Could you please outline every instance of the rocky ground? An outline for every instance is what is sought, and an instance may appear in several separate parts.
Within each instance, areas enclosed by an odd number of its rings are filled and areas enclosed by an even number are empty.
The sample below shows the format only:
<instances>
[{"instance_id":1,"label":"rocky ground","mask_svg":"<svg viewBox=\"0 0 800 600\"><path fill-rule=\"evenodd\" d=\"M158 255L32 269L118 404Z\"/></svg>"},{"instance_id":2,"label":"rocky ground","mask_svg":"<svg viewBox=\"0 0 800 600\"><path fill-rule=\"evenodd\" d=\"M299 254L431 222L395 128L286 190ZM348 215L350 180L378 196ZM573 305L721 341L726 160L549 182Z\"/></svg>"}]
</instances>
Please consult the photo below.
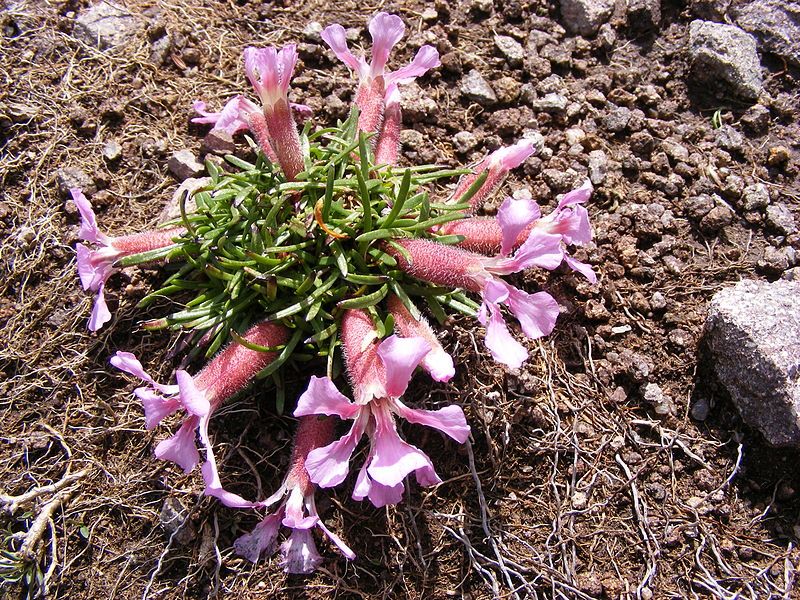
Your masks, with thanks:
<instances>
[{"instance_id":1,"label":"rocky ground","mask_svg":"<svg viewBox=\"0 0 800 600\"><path fill-rule=\"evenodd\" d=\"M203 154L231 151L189 121L194 99L218 108L230 95L248 91L240 63L243 46L299 42L301 61L292 88L296 99L311 106L320 125L345 116L355 89L347 71L319 41L320 26L340 21L354 44L369 45L365 23L376 7L351 3L127 2L122 5L6 0L2 16L0 115L0 229L0 317L2 324L0 419L0 493L15 495L38 489L41 495L6 506L0 525L5 546L0 575L11 596L36 593L42 586L13 584L15 576L44 577L51 598L296 597L793 598L800 540L800 484L796 449L774 449L742 420L717 374L703 331L711 297L741 279L797 281L798 220L798 15L797 2L707 0L388 2L379 8L403 16L409 32L394 60L407 60L422 43L437 46L443 67L404 89L404 160L464 166L526 133L539 132L544 147L508 180L506 194L527 188L544 208L588 176L596 188L590 207L596 243L575 255L593 264L601 279L595 287L569 272L525 274L518 283L543 284L565 309L554 334L529 346L534 359L521 372L509 372L491 362L468 319L456 320L441 339L458 360L458 376L446 386L417 382L414 393L462 404L473 429L473 442L462 448L410 429L407 436L435 458L444 483L433 490L414 489L405 503L382 511L350 499L345 487L319 502L320 512L360 555L352 564L325 546L325 567L311 577L286 577L273 559L252 567L232 553L232 540L257 520L201 496L201 481L153 458L153 446L165 434L147 432L128 383L108 368L107 357L120 347L148 357L147 366L167 379L177 360L167 337L139 331L135 303L158 279L159 269L126 270L109 283L114 325L92 336L84 328L91 304L75 277L76 208L65 192L75 184L85 189L105 230L124 234L155 223L182 178L198 172ZM271 389L257 389L215 420L225 473L253 497L280 484L293 423L276 413ZM38 523L43 530L27 561L19 559L20 539ZM484 208L497 210L501 195Z\"/></svg>"}]
</instances>

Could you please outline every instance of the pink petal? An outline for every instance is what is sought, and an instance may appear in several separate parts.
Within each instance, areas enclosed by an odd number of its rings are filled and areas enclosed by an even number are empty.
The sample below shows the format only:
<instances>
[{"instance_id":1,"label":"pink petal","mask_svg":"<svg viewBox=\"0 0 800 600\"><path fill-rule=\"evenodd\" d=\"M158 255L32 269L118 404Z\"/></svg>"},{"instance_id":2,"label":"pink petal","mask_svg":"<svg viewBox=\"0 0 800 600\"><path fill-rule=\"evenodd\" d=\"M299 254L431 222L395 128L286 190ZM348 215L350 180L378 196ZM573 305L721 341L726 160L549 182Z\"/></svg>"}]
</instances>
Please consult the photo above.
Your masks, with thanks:
<instances>
[{"instance_id":1,"label":"pink petal","mask_svg":"<svg viewBox=\"0 0 800 600\"><path fill-rule=\"evenodd\" d=\"M179 390L178 385L165 385L155 382L149 374L145 371L140 362L133 353L122 351L117 351L115 355L108 360L116 368L132 375L148 383L156 389L165 394L177 394Z\"/></svg>"},{"instance_id":2,"label":"pink petal","mask_svg":"<svg viewBox=\"0 0 800 600\"><path fill-rule=\"evenodd\" d=\"M352 497L358 501L368 498L377 509L389 505L395 505L401 502L405 487L402 481L394 486L386 486L378 482L371 479L367 472L368 463L365 463L360 471Z\"/></svg>"},{"instance_id":3,"label":"pink petal","mask_svg":"<svg viewBox=\"0 0 800 600\"><path fill-rule=\"evenodd\" d=\"M385 66L391 51L394 46L402 37L404 33L405 27L400 17L383 12L379 12L369 23L369 31L373 40L372 57L370 68L371 77L375 77L383 75Z\"/></svg>"},{"instance_id":4,"label":"pink petal","mask_svg":"<svg viewBox=\"0 0 800 600\"><path fill-rule=\"evenodd\" d=\"M508 306L519 322L525 335L531 339L536 339L550 334L554 328L559 312L559 305L548 293L544 292L529 294L508 284L509 292Z\"/></svg>"},{"instance_id":5,"label":"pink petal","mask_svg":"<svg viewBox=\"0 0 800 600\"><path fill-rule=\"evenodd\" d=\"M206 453L206 462L202 465L201 470L205 485L204 494L216 498L226 506L233 508L254 508L256 504L248 501L236 494L228 491L223 488L219 476L217 464L209 438L208 433L208 426L209 420L207 415L199 419L199 432L201 441L205 447Z\"/></svg>"},{"instance_id":6,"label":"pink petal","mask_svg":"<svg viewBox=\"0 0 800 600\"><path fill-rule=\"evenodd\" d=\"M278 99L286 99L289 84L297 59L296 45L292 44L286 46L279 51L275 47L261 48L249 47L244 50L245 71L247 76L266 108L272 107Z\"/></svg>"},{"instance_id":7,"label":"pink petal","mask_svg":"<svg viewBox=\"0 0 800 600\"><path fill-rule=\"evenodd\" d=\"M564 252L561 244L562 236L537 229L533 229L526 240L511 258L491 258L484 261L487 270L495 274L502 275L518 272L533 267L538 267L552 270L556 268L563 262Z\"/></svg>"},{"instance_id":8,"label":"pink petal","mask_svg":"<svg viewBox=\"0 0 800 600\"><path fill-rule=\"evenodd\" d=\"M199 417L203 417L209 415L211 409L209 401L205 394L198 389L195 381L185 370L177 370L176 373L177 384L180 391L180 400L182 404L188 412Z\"/></svg>"},{"instance_id":9,"label":"pink petal","mask_svg":"<svg viewBox=\"0 0 800 600\"><path fill-rule=\"evenodd\" d=\"M231 135L234 135L240 131L248 129L247 115L251 112L255 112L260 110L251 102L240 95L228 101L220 113L206 112L206 103L201 101L196 101L193 105L194 110L203 116L194 118L191 122L205 124L214 124L213 129L225 131Z\"/></svg>"},{"instance_id":10,"label":"pink petal","mask_svg":"<svg viewBox=\"0 0 800 600\"><path fill-rule=\"evenodd\" d=\"M199 454L196 447L195 440L195 431L199 423L199 419L193 416L186 419L177 433L158 444L155 450L156 457L176 463L183 469L185 473L189 473L199 461Z\"/></svg>"},{"instance_id":11,"label":"pink petal","mask_svg":"<svg viewBox=\"0 0 800 600\"><path fill-rule=\"evenodd\" d=\"M289 537L281 546L282 559L280 564L288 574L310 574L321 564L322 558L318 552L312 535L308 529L293 529Z\"/></svg>"},{"instance_id":12,"label":"pink petal","mask_svg":"<svg viewBox=\"0 0 800 600\"><path fill-rule=\"evenodd\" d=\"M528 357L528 352L509 332L501 313L499 306L495 306L489 309L490 315L488 323L484 322L486 329L485 343L490 352L495 360L513 369L519 368Z\"/></svg>"},{"instance_id":13,"label":"pink petal","mask_svg":"<svg viewBox=\"0 0 800 600\"><path fill-rule=\"evenodd\" d=\"M564 259L568 266L573 270L582 274L594 285L597 281L597 275L589 264L577 260L565 253Z\"/></svg>"},{"instance_id":14,"label":"pink petal","mask_svg":"<svg viewBox=\"0 0 800 600\"><path fill-rule=\"evenodd\" d=\"M399 397L405 392L414 370L431 349L430 344L420 337L403 338L393 335L382 341L378 347L377 353L385 365L386 373L386 392L392 397Z\"/></svg>"},{"instance_id":15,"label":"pink petal","mask_svg":"<svg viewBox=\"0 0 800 600\"><path fill-rule=\"evenodd\" d=\"M145 415L145 425L148 430L155 428L163 419L177 411L182 405L176 397L167 398L147 387L141 387L134 390L134 394L141 400Z\"/></svg>"},{"instance_id":16,"label":"pink petal","mask_svg":"<svg viewBox=\"0 0 800 600\"><path fill-rule=\"evenodd\" d=\"M101 233L97 225L96 218L89 200L85 196L79 188L74 188L70 190L72 198L81 215L81 224L79 232L79 237L85 241L102 245L108 245L109 241L108 237Z\"/></svg>"},{"instance_id":17,"label":"pink petal","mask_svg":"<svg viewBox=\"0 0 800 600\"><path fill-rule=\"evenodd\" d=\"M432 350L425 356L421 364L422 368L431 375L434 380L440 382L447 382L454 376L455 370L452 357L440 347Z\"/></svg>"},{"instance_id":18,"label":"pink petal","mask_svg":"<svg viewBox=\"0 0 800 600\"><path fill-rule=\"evenodd\" d=\"M299 487L294 487L290 493L285 505L285 515L282 524L286 527L296 529L309 529L318 523L319 519L317 514L310 515L306 517L303 516L305 505L305 497Z\"/></svg>"},{"instance_id":19,"label":"pink petal","mask_svg":"<svg viewBox=\"0 0 800 600\"><path fill-rule=\"evenodd\" d=\"M316 524L341 552L344 556L350 560L354 560L356 557L355 553L344 543L342 539L327 528L321 520Z\"/></svg>"},{"instance_id":20,"label":"pink petal","mask_svg":"<svg viewBox=\"0 0 800 600\"><path fill-rule=\"evenodd\" d=\"M326 377L321 378L311 375L308 387L298 400L297 407L293 413L295 417L314 415L336 415L343 419L353 419L357 413L361 410L360 406L353 403L339 391L331 380Z\"/></svg>"},{"instance_id":21,"label":"pink petal","mask_svg":"<svg viewBox=\"0 0 800 600\"><path fill-rule=\"evenodd\" d=\"M442 481L436 473L434 469L425 467L427 468L419 469L414 473L418 484L424 487L428 487L440 484Z\"/></svg>"},{"instance_id":22,"label":"pink petal","mask_svg":"<svg viewBox=\"0 0 800 600\"><path fill-rule=\"evenodd\" d=\"M590 180L586 179L580 187L565 194L558 204L557 210L560 210L572 205L579 203L584 203L589 200L593 191L593 187Z\"/></svg>"},{"instance_id":23,"label":"pink petal","mask_svg":"<svg viewBox=\"0 0 800 600\"><path fill-rule=\"evenodd\" d=\"M376 419L376 429L372 436L372 452L375 456L367 469L369 476L377 482L390 487L396 487L409 473L422 468L433 468L429 458L422 451L402 440L397 433L393 417L385 408L377 407L373 413Z\"/></svg>"},{"instance_id":24,"label":"pink petal","mask_svg":"<svg viewBox=\"0 0 800 600\"><path fill-rule=\"evenodd\" d=\"M111 319L111 314L104 299L104 285L101 285L98 290L91 315L88 324L88 329L93 332L98 330Z\"/></svg>"},{"instance_id":25,"label":"pink petal","mask_svg":"<svg viewBox=\"0 0 800 600\"><path fill-rule=\"evenodd\" d=\"M537 204L532 199L515 199L511 197L506 197L498 212L497 218L502 231L502 237L501 254L504 256L508 255L515 246L520 233L531 223L540 217L541 213Z\"/></svg>"},{"instance_id":26,"label":"pink petal","mask_svg":"<svg viewBox=\"0 0 800 600\"><path fill-rule=\"evenodd\" d=\"M324 29L321 33L321 37L331 49L338 58L354 71L358 73L361 78L365 77L369 73L369 68L365 60L361 57L357 58L351 53L347 46L346 33L343 27L338 24L333 24Z\"/></svg>"},{"instance_id":27,"label":"pink petal","mask_svg":"<svg viewBox=\"0 0 800 600\"><path fill-rule=\"evenodd\" d=\"M466 421L463 411L459 406L451 405L434 411L410 408L398 400L394 400L394 410L402 417L411 423L425 425L439 430L460 443L464 443L470 434L470 428Z\"/></svg>"},{"instance_id":28,"label":"pink petal","mask_svg":"<svg viewBox=\"0 0 800 600\"><path fill-rule=\"evenodd\" d=\"M349 468L349 460L363 433L363 429L356 421L348 434L336 441L324 447L313 449L308 455L305 462L305 466L311 481L321 487L333 487L343 482L347 475Z\"/></svg>"},{"instance_id":29,"label":"pink petal","mask_svg":"<svg viewBox=\"0 0 800 600\"><path fill-rule=\"evenodd\" d=\"M295 115L295 117L304 120L310 119L313 115L313 109L308 105L291 102L289 104L291 109Z\"/></svg>"},{"instance_id":30,"label":"pink petal","mask_svg":"<svg viewBox=\"0 0 800 600\"><path fill-rule=\"evenodd\" d=\"M441 64L438 51L433 46L425 45L420 48L411 63L385 76L385 81L387 85L394 84L406 84L423 75L429 70L437 67Z\"/></svg>"},{"instance_id":31,"label":"pink petal","mask_svg":"<svg viewBox=\"0 0 800 600\"><path fill-rule=\"evenodd\" d=\"M268 515L255 527L251 533L243 535L236 539L234 543L234 550L236 554L243 557L253 563L256 563L262 553L272 554L277 548L276 539L280 528L281 522L280 513Z\"/></svg>"},{"instance_id":32,"label":"pink petal","mask_svg":"<svg viewBox=\"0 0 800 600\"><path fill-rule=\"evenodd\" d=\"M533 142L524 139L511 146L501 148L492 153L487 159L490 169L499 169L506 172L520 165L536 151Z\"/></svg>"}]
</instances>

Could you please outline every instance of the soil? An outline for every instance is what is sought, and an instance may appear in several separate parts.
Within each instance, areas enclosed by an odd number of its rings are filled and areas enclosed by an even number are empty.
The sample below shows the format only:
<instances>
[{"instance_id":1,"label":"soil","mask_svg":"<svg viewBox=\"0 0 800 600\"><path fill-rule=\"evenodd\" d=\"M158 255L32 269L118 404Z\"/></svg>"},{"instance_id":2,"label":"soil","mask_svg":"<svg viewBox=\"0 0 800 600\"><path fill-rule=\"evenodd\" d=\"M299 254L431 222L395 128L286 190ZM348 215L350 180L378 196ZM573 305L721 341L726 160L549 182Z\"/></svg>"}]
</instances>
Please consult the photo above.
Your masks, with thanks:
<instances>
[{"instance_id":1,"label":"soil","mask_svg":"<svg viewBox=\"0 0 800 600\"><path fill-rule=\"evenodd\" d=\"M7 1L2 16L0 115L0 230L0 317L2 324L0 419L0 487L13 496L78 475L0 519L6 545L49 505L53 510L35 558L52 598L71 598L468 598L781 598L800 597L795 587L800 531L800 480L797 451L771 449L742 422L714 375L703 345L703 323L709 298L718 290L743 278L775 279L792 272L800 237L781 233L763 209L743 201L743 188L760 183L798 218L798 70L765 55L764 123L747 103L710 96L692 84L685 48L692 8L675 0L663 1L661 28L645 33L629 30L617 11L611 22L614 35L583 38L566 34L555 2L504 0L433 4L412 1L380 3L379 8L403 16L408 33L392 60L401 65L424 42L438 46L444 66L419 81L406 107L403 161L466 165L531 129L544 135L545 150L508 178L504 193L527 188L544 208L588 175L590 152L602 150L608 163L589 206L596 242L576 256L593 264L601 279L595 287L569 272L525 274L516 283L542 283L565 309L552 336L528 345L533 358L519 373L493 363L470 319L453 319L440 339L457 360L458 376L447 385L416 378L411 399L445 400L465 407L474 440L462 447L409 426L403 433L432 456L444 483L434 489L412 488L402 505L381 509L349 499L352 482L317 497L321 516L359 555L350 563L321 541L324 566L311 577L286 576L273 556L254 566L233 554L232 541L255 524L257 517L203 497L200 477L153 458L153 448L166 429L148 432L130 383L109 368L108 358L117 348L133 351L165 381L182 357L167 336L137 329L148 314L133 307L158 279L159 269L126 270L112 279L107 293L115 320L95 335L85 329L92 300L78 286L74 256L78 219L64 182L78 176L106 231L123 234L155 224L179 183L166 168L172 152L186 147L199 156L206 127L190 124L192 101L203 99L214 109L235 93L249 93L240 60L244 46L299 42L301 61L291 87L296 100L310 105L322 125L345 114L355 90L348 72L306 27L311 21L357 28L357 43L369 47L365 23L378 6L321 2L259 4L177 0L171 3L125 2L142 27L122 45L101 50L75 37L76 18L87 2ZM294 423L276 412L273 389L256 388L227 407L213 425L225 482L247 497L264 497L281 484ZM482 106L460 93L461 78L476 68L498 91L498 103ZM540 48L521 62L507 61L492 41L498 33ZM564 108L533 109L550 92L568 99ZM35 594L38 587L7 584L8 598ZM294 398L303 382L300 373L288 377L286 398ZM112 140L121 146L121 158L109 160L102 154ZM654 407L655 383L669 399ZM720 198L713 212L703 194Z\"/></svg>"}]
</instances>

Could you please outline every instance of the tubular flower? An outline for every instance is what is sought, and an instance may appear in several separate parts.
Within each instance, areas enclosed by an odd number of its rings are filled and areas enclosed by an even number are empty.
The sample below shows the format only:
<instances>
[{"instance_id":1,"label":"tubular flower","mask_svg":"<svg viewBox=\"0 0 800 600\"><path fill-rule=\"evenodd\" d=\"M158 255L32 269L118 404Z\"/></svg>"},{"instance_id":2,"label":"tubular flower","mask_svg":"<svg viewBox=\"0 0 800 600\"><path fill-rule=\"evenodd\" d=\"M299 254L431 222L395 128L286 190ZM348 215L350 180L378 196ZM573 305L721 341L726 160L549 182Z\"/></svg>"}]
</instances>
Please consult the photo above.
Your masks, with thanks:
<instances>
[{"instance_id":1,"label":"tubular flower","mask_svg":"<svg viewBox=\"0 0 800 600\"><path fill-rule=\"evenodd\" d=\"M429 457L417 448L402 440L397 431L394 414L411 422L436 428L461 444L468 438L469 429L461 407L449 406L433 411L409 408L400 400L416 367L432 349L423 338L400 338L393 335L379 342L369 316L363 311L349 310L343 316L341 337L355 401L350 400L340 393L329 378L312 377L307 390L300 397L294 416L327 415L353 421L350 431L337 441L309 453L305 466L312 481L322 487L331 487L340 484L347 476L350 458L364 433L370 438L370 450L357 478L353 498L359 500L367 498L377 507L400 502L404 491L404 478L413 472L419 485L428 486L440 483Z\"/></svg>"},{"instance_id":2,"label":"tubular flower","mask_svg":"<svg viewBox=\"0 0 800 600\"><path fill-rule=\"evenodd\" d=\"M522 246L530 236L539 233L545 233L559 236L564 245L582 245L591 241L592 234L587 211L581 204L587 201L592 191L591 183L587 180L581 187L566 194L553 212L541 218L539 207L533 200L527 198L519 199L507 197L499 209L497 218L481 217L474 217L448 223L442 226L437 233L451 235L460 235L465 238L459 245L466 249L487 254L499 253L505 257L512 249ZM577 261L564 250L563 255L564 260L570 268L582 274L592 283L596 283L597 277L590 265Z\"/></svg>"},{"instance_id":3,"label":"tubular flower","mask_svg":"<svg viewBox=\"0 0 800 600\"><path fill-rule=\"evenodd\" d=\"M98 292L88 324L88 330L96 331L112 318L104 297L104 286L110 276L118 270L114 266L115 262L124 257L173 245L173 238L180 236L186 230L182 228L174 228L166 230L155 230L119 237L110 237L100 231L91 204L79 188L75 188L69 191L81 215L79 237L84 241L97 247L93 249L84 244L78 244L76 248L78 273L83 289Z\"/></svg>"},{"instance_id":4,"label":"tubular flower","mask_svg":"<svg viewBox=\"0 0 800 600\"><path fill-rule=\"evenodd\" d=\"M450 380L455 375L455 370L452 357L443 349L431 327L422 316L418 319L413 316L400 299L393 294L388 301L388 308L394 319L395 325L403 337L410 338L421 338L428 343L431 349L423 358L420 365L436 381L445 382Z\"/></svg>"},{"instance_id":5,"label":"tubular flower","mask_svg":"<svg viewBox=\"0 0 800 600\"><path fill-rule=\"evenodd\" d=\"M384 116L384 110L388 92L393 84L406 84L423 75L429 70L440 65L438 51L431 46L425 45L420 48L411 63L393 72L386 71L385 67L392 49L403 36L405 27L402 21L398 16L380 12L373 17L369 23L369 31L373 41L372 59L369 65L362 56L357 57L348 49L345 30L340 24L329 25L320 35L338 58L359 75L360 82L355 101L360 110L359 127L364 132L379 132Z\"/></svg>"},{"instance_id":6,"label":"tubular flower","mask_svg":"<svg viewBox=\"0 0 800 600\"><path fill-rule=\"evenodd\" d=\"M215 496L228 506L253 506L249 502L222 489L213 452L208 435L208 423L214 411L226 400L243 389L255 375L277 357L277 353L256 351L234 342L216 355L206 367L193 377L183 370L176 370L177 385L165 385L155 382L132 353L119 351L109 360L113 366L144 381L147 385L138 388L133 392L142 402L145 414L145 424L148 429L154 428L166 417L182 408L188 413L178 432L157 445L155 453L158 458L175 462L188 474L200 461L195 442L195 432L199 431L200 440L206 451L206 463L202 466L207 495ZM287 333L284 327L271 323L259 323L248 330L242 337L253 344L270 347L286 343Z\"/></svg>"},{"instance_id":7,"label":"tubular flower","mask_svg":"<svg viewBox=\"0 0 800 600\"><path fill-rule=\"evenodd\" d=\"M504 304L514 314L528 338L535 339L549 334L554 327L559 311L557 302L546 292L529 294L510 285L498 277L536 266L547 269L555 269L563 260L560 235L536 231L529 236L512 257L487 257L458 248L423 239L394 240L407 251L411 259L407 260L399 251L387 246L386 250L396 258L401 269L414 277L433 283L480 293L483 301L478 317L487 330L485 342L495 360L517 369L528 358L527 350L511 336L505 324L500 307Z\"/></svg>"},{"instance_id":8,"label":"tubular flower","mask_svg":"<svg viewBox=\"0 0 800 600\"><path fill-rule=\"evenodd\" d=\"M536 147L532 141L524 139L513 145L498 149L477 164L473 173L463 176L451 198L454 203L459 203L464 195L481 175L482 173L487 172L487 178L470 200L470 208L474 213L502 181L511 169L516 168L536 152Z\"/></svg>"},{"instance_id":9,"label":"tubular flower","mask_svg":"<svg viewBox=\"0 0 800 600\"><path fill-rule=\"evenodd\" d=\"M400 103L400 94L396 84L392 84L387 91L384 118L383 123L376 147L375 156L376 163L394 165L397 161L400 142L400 134L402 123L402 115Z\"/></svg>"},{"instance_id":10,"label":"tubular flower","mask_svg":"<svg viewBox=\"0 0 800 600\"><path fill-rule=\"evenodd\" d=\"M245 72L261 101L263 109L263 116L268 135L269 145L274 152L286 178L291 181L305 168L299 136L288 98L288 86L297 58L296 45L288 45L279 50L273 47L263 48L247 47L244 52ZM259 119L251 112L248 123L258 137ZM260 138L259 142L267 153Z\"/></svg>"},{"instance_id":11,"label":"tubular flower","mask_svg":"<svg viewBox=\"0 0 800 600\"><path fill-rule=\"evenodd\" d=\"M191 119L192 123L207 124L212 124L214 129L224 131L232 135L249 128L249 119L251 114L261 112L258 106L243 96L238 95L227 102L221 111L217 113L207 111L206 103L202 101L193 102L193 109L202 116Z\"/></svg>"},{"instance_id":12,"label":"tubular flower","mask_svg":"<svg viewBox=\"0 0 800 600\"><path fill-rule=\"evenodd\" d=\"M310 482L305 466L306 457L310 451L330 442L333 432L333 422L330 418L302 417L295 436L289 471L282 485L276 493L256 505L268 508L283 499L277 510L267 516L249 533L238 538L234 543L236 553L255 563L262 553L270 554L276 551L278 534L281 526L291 529L291 533L281 546L281 565L289 574L307 574L313 572L322 561L310 530L316 525L337 546L344 556L351 560L355 558L354 552L335 534L328 529L319 517L314 498L316 486Z\"/></svg>"}]
</instances>

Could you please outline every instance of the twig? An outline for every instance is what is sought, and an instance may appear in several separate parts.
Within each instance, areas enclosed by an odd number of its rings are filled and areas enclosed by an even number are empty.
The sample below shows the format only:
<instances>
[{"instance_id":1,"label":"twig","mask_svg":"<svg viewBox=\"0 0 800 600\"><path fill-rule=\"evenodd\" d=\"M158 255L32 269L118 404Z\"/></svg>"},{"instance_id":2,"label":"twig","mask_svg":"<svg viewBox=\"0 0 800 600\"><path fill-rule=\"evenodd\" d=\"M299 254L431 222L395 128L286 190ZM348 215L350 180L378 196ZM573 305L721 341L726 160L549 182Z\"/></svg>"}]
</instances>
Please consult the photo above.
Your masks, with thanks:
<instances>
[{"instance_id":1,"label":"twig","mask_svg":"<svg viewBox=\"0 0 800 600\"><path fill-rule=\"evenodd\" d=\"M14 513L19 507L43 495L57 492L72 482L83 478L88 474L89 470L83 470L73 474L67 475L57 482L52 484L35 488L23 494L15 496L5 495L0 495L0 505L5 505L5 509L10 513Z\"/></svg>"}]
</instances>

